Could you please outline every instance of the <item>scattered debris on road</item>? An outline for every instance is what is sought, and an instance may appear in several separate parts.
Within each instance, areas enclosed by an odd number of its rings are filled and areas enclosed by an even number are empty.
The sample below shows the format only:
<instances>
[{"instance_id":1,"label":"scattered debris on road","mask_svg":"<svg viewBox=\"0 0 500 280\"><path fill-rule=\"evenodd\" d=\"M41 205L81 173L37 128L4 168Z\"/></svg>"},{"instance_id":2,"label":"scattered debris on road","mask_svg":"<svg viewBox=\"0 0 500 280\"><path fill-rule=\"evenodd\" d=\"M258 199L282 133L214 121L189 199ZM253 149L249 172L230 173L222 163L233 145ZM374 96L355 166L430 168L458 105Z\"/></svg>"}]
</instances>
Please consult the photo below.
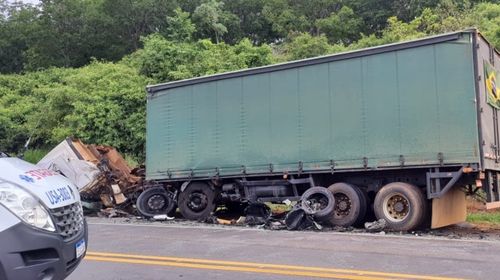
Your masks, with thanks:
<instances>
[{"instance_id":1,"label":"scattered debris on road","mask_svg":"<svg viewBox=\"0 0 500 280\"><path fill-rule=\"evenodd\" d=\"M244 211L246 216L245 217L244 222L249 225L259 225L266 224L271 217L271 209L266 204L262 203L253 203L246 207Z\"/></svg>"},{"instance_id":2,"label":"scattered debris on road","mask_svg":"<svg viewBox=\"0 0 500 280\"><path fill-rule=\"evenodd\" d=\"M173 220L176 218L174 217L169 217L168 215L164 214L160 215L157 215L153 216L153 219L156 221L164 221Z\"/></svg>"},{"instance_id":3,"label":"scattered debris on road","mask_svg":"<svg viewBox=\"0 0 500 280\"><path fill-rule=\"evenodd\" d=\"M366 222L364 225L365 229L370 232L380 232L386 228L386 220L384 219L379 219L379 220L372 222Z\"/></svg>"},{"instance_id":4,"label":"scattered debris on road","mask_svg":"<svg viewBox=\"0 0 500 280\"><path fill-rule=\"evenodd\" d=\"M303 230L307 228L310 228L313 224L313 220L311 216L307 214L306 213L302 208L298 208L291 211L286 215L285 222L286 226L288 230Z\"/></svg>"},{"instance_id":5,"label":"scattered debris on road","mask_svg":"<svg viewBox=\"0 0 500 280\"><path fill-rule=\"evenodd\" d=\"M110 208L104 208L106 209L101 209L99 213L96 214L100 217L112 218L121 217L129 217L127 218L133 217L133 216L126 212L118 209Z\"/></svg>"},{"instance_id":6,"label":"scattered debris on road","mask_svg":"<svg viewBox=\"0 0 500 280\"><path fill-rule=\"evenodd\" d=\"M113 147L101 145L87 145L76 139L68 138L57 146L38 163L39 166L59 172L74 182L79 188L85 215L103 218L125 219L129 222L198 223L194 221L187 221L176 212L177 208L175 201L177 194L173 191L147 183L144 179L144 167L131 168L120 154ZM272 210L268 204L259 202L249 203L226 203L226 207L219 207L208 217L198 222L209 224L225 226L237 226L254 227L272 230L305 230L351 232L357 233L364 232L383 234L410 234L416 236L442 236L452 239L473 237L479 239L500 239L500 228L474 225L466 223L437 230L415 231L409 233L386 231L387 224L384 219L364 223L364 229L331 225L325 217L329 217L335 206L335 201L332 195L324 188L312 188L303 195L298 203L285 200L279 208L275 203Z\"/></svg>"}]
</instances>

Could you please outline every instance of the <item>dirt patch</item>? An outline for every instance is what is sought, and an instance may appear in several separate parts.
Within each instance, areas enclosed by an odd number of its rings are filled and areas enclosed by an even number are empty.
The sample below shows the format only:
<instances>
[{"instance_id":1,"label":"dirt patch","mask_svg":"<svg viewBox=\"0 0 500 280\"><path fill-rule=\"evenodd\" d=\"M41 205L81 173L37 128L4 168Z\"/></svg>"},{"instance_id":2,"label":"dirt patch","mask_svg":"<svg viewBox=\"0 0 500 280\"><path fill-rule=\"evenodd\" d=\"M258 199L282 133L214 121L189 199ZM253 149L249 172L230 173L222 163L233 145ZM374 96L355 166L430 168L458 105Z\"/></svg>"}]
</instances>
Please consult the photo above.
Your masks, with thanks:
<instances>
[{"instance_id":1,"label":"dirt patch","mask_svg":"<svg viewBox=\"0 0 500 280\"><path fill-rule=\"evenodd\" d=\"M462 224L456 225L440 229L430 230L426 233L421 234L424 236L426 235L441 236L452 239L468 239L491 240L495 240L500 241L500 227L497 225L491 226L493 225L476 224L464 223Z\"/></svg>"},{"instance_id":2,"label":"dirt patch","mask_svg":"<svg viewBox=\"0 0 500 280\"><path fill-rule=\"evenodd\" d=\"M492 232L495 232L500 233L500 224L484 223L477 223L473 224L476 230Z\"/></svg>"}]
</instances>

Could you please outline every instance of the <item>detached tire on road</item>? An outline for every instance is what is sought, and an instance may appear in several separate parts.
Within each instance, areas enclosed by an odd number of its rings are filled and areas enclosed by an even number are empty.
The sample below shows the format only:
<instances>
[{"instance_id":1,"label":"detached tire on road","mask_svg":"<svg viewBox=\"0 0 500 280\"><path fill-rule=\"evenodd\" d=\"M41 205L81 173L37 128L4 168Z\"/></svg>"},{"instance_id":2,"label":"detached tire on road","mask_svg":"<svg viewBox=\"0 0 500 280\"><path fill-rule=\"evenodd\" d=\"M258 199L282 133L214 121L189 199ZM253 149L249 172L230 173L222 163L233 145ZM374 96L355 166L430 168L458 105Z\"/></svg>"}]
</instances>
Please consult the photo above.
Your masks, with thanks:
<instances>
[{"instance_id":1,"label":"detached tire on road","mask_svg":"<svg viewBox=\"0 0 500 280\"><path fill-rule=\"evenodd\" d=\"M334 210L335 204L335 200L333 195L327 188L321 187L313 187L306 190L303 194L301 198L301 207L307 215L311 215L315 218L320 221L324 221L328 219L332 214Z\"/></svg>"},{"instance_id":2,"label":"detached tire on road","mask_svg":"<svg viewBox=\"0 0 500 280\"><path fill-rule=\"evenodd\" d=\"M193 182L188 185L184 191L180 193L178 201L178 206L181 213L184 218L191 220L202 220L208 217L214 210L216 206L215 202L216 194L215 190L210 186L206 183L202 182Z\"/></svg>"},{"instance_id":3,"label":"detached tire on road","mask_svg":"<svg viewBox=\"0 0 500 280\"><path fill-rule=\"evenodd\" d=\"M422 191L417 187L407 183L397 182L388 184L381 188L375 197L374 206L374 211L377 219L385 219L389 228L394 230L403 231L408 231L414 229L420 225L424 220L426 213L427 202Z\"/></svg>"},{"instance_id":4,"label":"detached tire on road","mask_svg":"<svg viewBox=\"0 0 500 280\"><path fill-rule=\"evenodd\" d=\"M329 218L329 222L333 225L346 227L361 223L365 216L367 207L366 197L358 187L350 184L341 182L333 184L327 189L333 194L335 201L335 205L333 213Z\"/></svg>"},{"instance_id":5,"label":"detached tire on road","mask_svg":"<svg viewBox=\"0 0 500 280\"><path fill-rule=\"evenodd\" d=\"M170 193L162 187L154 187L144 190L139 196L137 200L136 205L138 212L144 216L151 218L157 215L167 214L171 216L176 209L176 204Z\"/></svg>"}]
</instances>

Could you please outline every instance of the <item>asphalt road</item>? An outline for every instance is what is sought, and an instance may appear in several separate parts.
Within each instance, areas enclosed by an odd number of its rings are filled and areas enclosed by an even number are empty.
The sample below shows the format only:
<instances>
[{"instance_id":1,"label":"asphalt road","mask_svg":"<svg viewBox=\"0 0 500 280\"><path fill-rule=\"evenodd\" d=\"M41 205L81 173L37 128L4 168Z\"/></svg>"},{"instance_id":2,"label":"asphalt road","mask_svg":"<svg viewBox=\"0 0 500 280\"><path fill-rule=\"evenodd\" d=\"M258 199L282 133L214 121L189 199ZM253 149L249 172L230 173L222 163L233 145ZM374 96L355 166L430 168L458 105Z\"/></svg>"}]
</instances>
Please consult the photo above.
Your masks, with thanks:
<instances>
[{"instance_id":1,"label":"asphalt road","mask_svg":"<svg viewBox=\"0 0 500 280\"><path fill-rule=\"evenodd\" d=\"M500 279L500 241L463 240L385 235L324 232L306 232L272 231L249 228L202 226L191 226L171 224L116 224L95 220L89 222L90 239L87 256L68 280L101 279L229 279L247 280L256 279L432 279L437 280L455 278L482 279Z\"/></svg>"}]
</instances>

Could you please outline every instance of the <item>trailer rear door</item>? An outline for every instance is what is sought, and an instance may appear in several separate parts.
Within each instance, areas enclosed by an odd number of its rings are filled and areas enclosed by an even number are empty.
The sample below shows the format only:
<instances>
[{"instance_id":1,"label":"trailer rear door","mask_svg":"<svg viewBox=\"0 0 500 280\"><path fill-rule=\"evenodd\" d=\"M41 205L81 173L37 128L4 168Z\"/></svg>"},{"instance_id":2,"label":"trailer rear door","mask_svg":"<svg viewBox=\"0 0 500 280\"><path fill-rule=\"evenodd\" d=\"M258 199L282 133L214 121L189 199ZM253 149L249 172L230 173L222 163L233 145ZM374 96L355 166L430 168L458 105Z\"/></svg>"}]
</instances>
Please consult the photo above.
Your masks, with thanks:
<instances>
[{"instance_id":1,"label":"trailer rear door","mask_svg":"<svg viewBox=\"0 0 500 280\"><path fill-rule=\"evenodd\" d=\"M479 127L480 131L482 169L486 171L485 175L486 179L482 186L486 194L487 208L500 208L500 116L499 112L500 108L500 89L499 85L500 77L500 55L498 51L479 34L475 38L476 55L475 56L476 64L477 83L476 87L477 94Z\"/></svg>"},{"instance_id":2,"label":"trailer rear door","mask_svg":"<svg viewBox=\"0 0 500 280\"><path fill-rule=\"evenodd\" d=\"M476 69L478 76L478 90L479 114L482 143L482 147L483 169L496 170L500 170L500 128L499 124L500 96L500 89L499 85L500 73L500 56L493 46L486 41L480 34L477 38L477 58Z\"/></svg>"}]
</instances>

